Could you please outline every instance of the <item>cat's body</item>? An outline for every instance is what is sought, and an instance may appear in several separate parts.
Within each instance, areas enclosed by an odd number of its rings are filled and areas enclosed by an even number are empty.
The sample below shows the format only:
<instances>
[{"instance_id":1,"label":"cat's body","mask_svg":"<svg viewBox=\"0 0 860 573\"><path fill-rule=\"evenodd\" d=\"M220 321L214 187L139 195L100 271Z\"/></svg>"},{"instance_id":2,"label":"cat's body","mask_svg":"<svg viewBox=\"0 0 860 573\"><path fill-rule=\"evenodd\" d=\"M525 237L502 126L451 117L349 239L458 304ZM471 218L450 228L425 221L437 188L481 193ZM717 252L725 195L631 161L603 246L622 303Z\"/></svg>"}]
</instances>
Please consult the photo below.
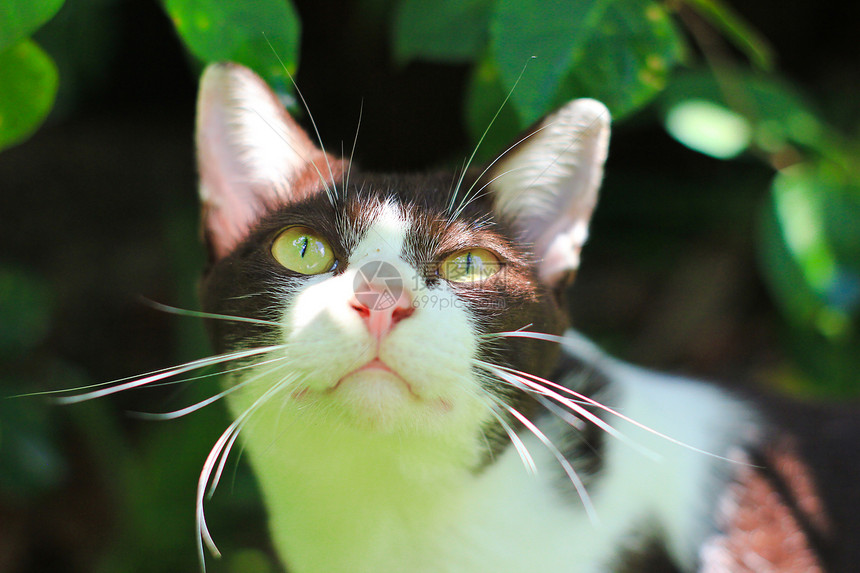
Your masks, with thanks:
<instances>
[{"instance_id":1,"label":"cat's body","mask_svg":"<svg viewBox=\"0 0 860 573\"><path fill-rule=\"evenodd\" d=\"M212 338L221 353L268 347L228 376L229 406L238 422L214 457L240 432L261 487L277 550L291 572L425 572L824 571L841 559L828 540L834 529L809 468L798 460L795 441L773 429L765 416L745 400L705 383L653 373L608 358L567 326L559 293L577 268L606 155L609 119L604 106L586 99L573 102L543 122L485 172L403 177L369 175L319 150L285 113L259 78L237 65L211 66L202 81L197 132L205 228L213 262L203 283L204 310L258 321L211 320Z\"/></svg>"}]
</instances>

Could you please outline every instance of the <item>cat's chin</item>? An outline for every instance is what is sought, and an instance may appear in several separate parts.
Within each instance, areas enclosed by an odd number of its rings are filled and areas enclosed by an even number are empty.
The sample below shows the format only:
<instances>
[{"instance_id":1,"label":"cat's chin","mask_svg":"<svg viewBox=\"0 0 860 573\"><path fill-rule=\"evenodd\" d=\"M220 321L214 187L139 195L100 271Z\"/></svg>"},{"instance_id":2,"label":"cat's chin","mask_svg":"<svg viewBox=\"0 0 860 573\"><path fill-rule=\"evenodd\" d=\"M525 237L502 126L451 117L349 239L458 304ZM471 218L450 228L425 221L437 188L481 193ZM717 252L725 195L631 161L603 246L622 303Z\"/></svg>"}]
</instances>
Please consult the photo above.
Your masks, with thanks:
<instances>
[{"instance_id":1,"label":"cat's chin","mask_svg":"<svg viewBox=\"0 0 860 573\"><path fill-rule=\"evenodd\" d=\"M353 422L361 427L378 431L393 431L406 426L413 426L420 420L429 417L443 416L452 409L448 401L438 398L426 399L415 392L409 382L383 364L370 364L347 374L323 394L342 408Z\"/></svg>"}]
</instances>

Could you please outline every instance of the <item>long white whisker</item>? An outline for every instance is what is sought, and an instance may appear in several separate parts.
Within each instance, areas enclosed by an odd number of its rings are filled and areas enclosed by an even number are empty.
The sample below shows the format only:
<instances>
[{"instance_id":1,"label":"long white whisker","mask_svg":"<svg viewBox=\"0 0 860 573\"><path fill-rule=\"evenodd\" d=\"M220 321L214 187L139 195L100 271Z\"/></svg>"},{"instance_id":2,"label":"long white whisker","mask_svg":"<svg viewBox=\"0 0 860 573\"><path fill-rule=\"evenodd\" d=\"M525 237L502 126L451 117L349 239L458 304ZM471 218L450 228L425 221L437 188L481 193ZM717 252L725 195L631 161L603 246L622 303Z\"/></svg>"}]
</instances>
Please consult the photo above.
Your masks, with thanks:
<instances>
[{"instance_id":1,"label":"long white whisker","mask_svg":"<svg viewBox=\"0 0 860 573\"><path fill-rule=\"evenodd\" d=\"M455 212L459 215L464 207L463 202L468 198L474 187L481 179L496 163L504 158L509 152L528 139L550 127L550 125L546 125L538 128L532 132L527 134L511 145L500 154L488 165L484 169L475 180L466 192L460 202L459 206ZM462 181L462 176L457 187L457 192ZM491 182L499 178L497 175ZM453 201L451 206L453 208Z\"/></svg>"},{"instance_id":2,"label":"long white whisker","mask_svg":"<svg viewBox=\"0 0 860 573\"><path fill-rule=\"evenodd\" d=\"M161 311L178 315L221 320L237 322L242 322L272 326L281 326L277 322L245 317L204 312L178 308L151 300L146 298L141 298L147 305Z\"/></svg>"},{"instance_id":3,"label":"long white whisker","mask_svg":"<svg viewBox=\"0 0 860 573\"><path fill-rule=\"evenodd\" d=\"M205 374L184 378L151 384L147 385L147 388L154 388L172 385L182 384L199 380L206 378L216 377L232 373L257 367L262 364L267 364L273 361L286 359L286 357L282 357L260 362L247 364L233 368L225 369L221 369Z\"/></svg>"},{"instance_id":4,"label":"long white whisker","mask_svg":"<svg viewBox=\"0 0 860 573\"><path fill-rule=\"evenodd\" d=\"M483 185L475 194L470 196L470 194L474 185L464 194L463 198L458 206L456 211L451 216L451 220L457 219L468 206L485 194L481 192L498 179L515 171L526 169L526 165L521 167L513 168L497 175ZM480 175L476 182L480 179L486 171Z\"/></svg>"},{"instance_id":5,"label":"long white whisker","mask_svg":"<svg viewBox=\"0 0 860 573\"><path fill-rule=\"evenodd\" d=\"M362 120L363 114L363 99L361 103L357 125L352 148L351 151L345 179L344 192L349 188L349 181L350 177L351 169L353 162L354 154L357 146L357 142Z\"/></svg>"},{"instance_id":6,"label":"long white whisker","mask_svg":"<svg viewBox=\"0 0 860 573\"><path fill-rule=\"evenodd\" d=\"M260 378L278 370L279 367L271 369L248 378L239 383L232 386L212 396L194 404L174 411L161 413L134 412L134 416L142 419L158 421L176 419L199 410L215 402ZM242 368L257 368L264 365L276 362L287 360L288 357L280 357L273 359L257 363ZM226 372L219 372L218 375L228 373Z\"/></svg>"},{"instance_id":7,"label":"long white whisker","mask_svg":"<svg viewBox=\"0 0 860 573\"><path fill-rule=\"evenodd\" d=\"M537 475L538 471L533 458L525 445L513 429L495 409L491 407L490 410L503 429L510 439L512 444L516 450L528 473L532 475Z\"/></svg>"},{"instance_id":8,"label":"long white whisker","mask_svg":"<svg viewBox=\"0 0 860 573\"><path fill-rule=\"evenodd\" d=\"M161 370L141 378L135 377L130 381L105 388L77 395L56 398L55 401L60 404L72 404L113 394L127 390L144 386L168 378L204 367L225 362L249 357L285 348L284 344L244 350L196 360L177 367ZM93 386L102 386L116 383L114 381Z\"/></svg>"},{"instance_id":9,"label":"long white whisker","mask_svg":"<svg viewBox=\"0 0 860 573\"><path fill-rule=\"evenodd\" d=\"M647 454L649 452L600 418L577 403L540 384L525 378L526 373L476 360L478 366L486 369L510 384L524 391L545 396L554 400L597 426L601 429L617 439ZM596 401L588 399L587 403L592 404Z\"/></svg>"},{"instance_id":10,"label":"long white whisker","mask_svg":"<svg viewBox=\"0 0 860 573\"><path fill-rule=\"evenodd\" d=\"M287 141L281 133L277 130L255 109L252 110L289 148L307 164L311 166L316 172L329 200L332 205L334 204L334 196L331 189L328 185L322 173L316 165L305 157ZM328 163L327 154L326 156L326 162Z\"/></svg>"},{"instance_id":11,"label":"long white whisker","mask_svg":"<svg viewBox=\"0 0 860 573\"><path fill-rule=\"evenodd\" d=\"M474 158L482 143L504 107L512 95L523 75L531 58L532 59L536 56L531 56L524 65L517 79L494 115L489 124L480 137L461 174L451 198L449 209L453 208L454 203L458 194L464 178Z\"/></svg>"},{"instance_id":12,"label":"long white whisker","mask_svg":"<svg viewBox=\"0 0 860 573\"><path fill-rule=\"evenodd\" d=\"M331 166L319 130L312 113L297 83L279 55L272 45L267 36L263 33L265 39L286 74L289 78L295 88L298 95L301 100L302 104L307 112L319 144L324 156L331 180L334 196L329 195L330 200L334 205L334 200L337 194L337 187Z\"/></svg>"},{"instance_id":13,"label":"long white whisker","mask_svg":"<svg viewBox=\"0 0 860 573\"><path fill-rule=\"evenodd\" d=\"M586 489L584 484L570 463L546 435L525 416L515 409L509 406L505 405L506 410L516 418L534 435L542 442L553 455L562 467L578 494L582 502L587 515L592 523L598 523L599 519L590 497Z\"/></svg>"},{"instance_id":14,"label":"long white whisker","mask_svg":"<svg viewBox=\"0 0 860 573\"><path fill-rule=\"evenodd\" d=\"M557 401L591 421L615 437L641 450L637 444L604 422L598 417L575 402L561 396L548 387L564 392L590 405L605 411L641 429L686 449L724 461L735 463L739 462L691 445L656 430L621 413L585 395L551 381L539 377L532 374L488 363L481 363L482 366L498 370L497 375L503 372L511 373L517 376L522 384ZM563 337L541 333L515 331L504 334L511 336L518 336L563 342Z\"/></svg>"},{"instance_id":15,"label":"long white whisker","mask_svg":"<svg viewBox=\"0 0 860 573\"><path fill-rule=\"evenodd\" d=\"M223 471L225 461L239 433L252 414L273 396L294 381L295 377L282 379L254 401L254 403L233 421L218 439L207 457L199 477L198 482L196 501L196 519L198 534L198 554L201 566L201 570L205 573L205 562L204 545L216 558L221 555L208 529L206 522L204 508L204 501L207 497L211 498ZM216 465L218 466L210 488L207 487Z\"/></svg>"}]
</instances>

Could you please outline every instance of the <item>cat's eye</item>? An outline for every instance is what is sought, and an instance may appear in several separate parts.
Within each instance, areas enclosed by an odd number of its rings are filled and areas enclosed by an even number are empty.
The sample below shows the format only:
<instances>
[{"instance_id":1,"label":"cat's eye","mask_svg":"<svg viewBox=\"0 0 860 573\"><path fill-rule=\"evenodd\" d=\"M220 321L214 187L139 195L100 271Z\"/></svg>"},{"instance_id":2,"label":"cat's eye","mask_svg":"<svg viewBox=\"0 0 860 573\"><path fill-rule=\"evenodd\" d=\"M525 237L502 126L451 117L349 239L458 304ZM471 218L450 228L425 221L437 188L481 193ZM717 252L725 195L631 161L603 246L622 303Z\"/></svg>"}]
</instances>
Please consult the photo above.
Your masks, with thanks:
<instances>
[{"instance_id":1,"label":"cat's eye","mask_svg":"<svg viewBox=\"0 0 860 573\"><path fill-rule=\"evenodd\" d=\"M439 275L449 281L460 283L477 282L482 281L497 273L501 267L501 263L498 257L487 249L473 248L460 251L446 258L439 267Z\"/></svg>"},{"instance_id":2,"label":"cat's eye","mask_svg":"<svg viewBox=\"0 0 860 573\"><path fill-rule=\"evenodd\" d=\"M285 229L277 236L272 245L271 250L272 254L277 261L286 268L292 271L307 275L319 274L331 270L335 264L335 259L330 244L313 230L302 226L293 226Z\"/></svg>"}]
</instances>

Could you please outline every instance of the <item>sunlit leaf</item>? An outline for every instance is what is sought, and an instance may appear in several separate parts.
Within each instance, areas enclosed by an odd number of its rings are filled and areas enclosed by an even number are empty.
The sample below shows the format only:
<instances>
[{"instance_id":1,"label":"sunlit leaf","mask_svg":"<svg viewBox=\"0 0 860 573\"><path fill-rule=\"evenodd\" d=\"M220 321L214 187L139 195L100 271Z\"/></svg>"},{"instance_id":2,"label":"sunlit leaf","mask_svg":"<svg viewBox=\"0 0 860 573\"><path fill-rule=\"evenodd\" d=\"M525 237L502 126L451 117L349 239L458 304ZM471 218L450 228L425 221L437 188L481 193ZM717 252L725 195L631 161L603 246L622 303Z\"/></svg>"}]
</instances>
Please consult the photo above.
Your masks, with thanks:
<instances>
[{"instance_id":1,"label":"sunlit leaf","mask_svg":"<svg viewBox=\"0 0 860 573\"><path fill-rule=\"evenodd\" d=\"M259 0L251 3L240 0L164 0L165 8L185 44L196 57L205 63L224 61L232 61L251 67L279 92L291 91L290 74L294 74L297 70L300 33L300 22L290 0Z\"/></svg>"},{"instance_id":2,"label":"sunlit leaf","mask_svg":"<svg viewBox=\"0 0 860 573\"><path fill-rule=\"evenodd\" d=\"M743 73L716 70L680 73L675 74L659 100L666 120L689 102L707 102L744 118L751 128L752 144L769 153L777 153L789 143L819 149L826 146L826 131L801 95L792 87L773 77L764 77ZM677 138L676 133L667 125L670 134ZM687 141L678 138L685 146Z\"/></svg>"},{"instance_id":3,"label":"sunlit leaf","mask_svg":"<svg viewBox=\"0 0 860 573\"><path fill-rule=\"evenodd\" d=\"M400 4L394 23L393 37L395 57L400 61L407 61L414 58L422 58L435 61L452 62L467 62L476 60L484 49L488 39L488 26L493 0L406 0Z\"/></svg>"},{"instance_id":4,"label":"sunlit leaf","mask_svg":"<svg viewBox=\"0 0 860 573\"><path fill-rule=\"evenodd\" d=\"M58 74L52 59L33 42L29 40L23 40L0 54L0 150L22 141L31 135L47 117L55 98L58 84Z\"/></svg>"},{"instance_id":5,"label":"sunlit leaf","mask_svg":"<svg viewBox=\"0 0 860 573\"><path fill-rule=\"evenodd\" d=\"M673 137L688 147L705 154L722 159L735 157L746 149L752 137L752 129L744 117L710 101L690 99L679 103L669 110L666 119L666 128Z\"/></svg>"},{"instance_id":6,"label":"sunlit leaf","mask_svg":"<svg viewBox=\"0 0 860 573\"><path fill-rule=\"evenodd\" d=\"M645 0L626 0L622 2L613 2L604 12L598 27L599 33L590 37L584 45L584 49L575 54L569 71L564 77L554 103L555 107L574 97L592 97L605 103L616 120L644 106L665 88L671 70L683 55L683 45L673 22L661 5Z\"/></svg>"},{"instance_id":7,"label":"sunlit leaf","mask_svg":"<svg viewBox=\"0 0 860 573\"><path fill-rule=\"evenodd\" d=\"M770 286L789 319L798 324L816 330L828 338L841 339L850 334L852 318L860 305L860 261L847 258L835 249L825 214L832 196L840 191L830 187L819 166L802 164L784 170L775 177L772 189L772 201L765 212L762 241L763 267Z\"/></svg>"},{"instance_id":8,"label":"sunlit leaf","mask_svg":"<svg viewBox=\"0 0 860 573\"><path fill-rule=\"evenodd\" d=\"M63 0L0 0L0 53L14 44L28 37L55 14L63 4Z\"/></svg>"},{"instance_id":9,"label":"sunlit leaf","mask_svg":"<svg viewBox=\"0 0 860 573\"><path fill-rule=\"evenodd\" d=\"M668 72L681 56L682 44L673 23L660 5L647 0L630 0L623 2L608 0L569 0L554 2L505 0L499 3L491 26L492 55L497 64L506 90L513 85L530 56L534 56L512 98L524 126L531 123L568 99L585 96L594 97L606 103L616 119L645 104L664 87Z\"/></svg>"}]
</instances>

